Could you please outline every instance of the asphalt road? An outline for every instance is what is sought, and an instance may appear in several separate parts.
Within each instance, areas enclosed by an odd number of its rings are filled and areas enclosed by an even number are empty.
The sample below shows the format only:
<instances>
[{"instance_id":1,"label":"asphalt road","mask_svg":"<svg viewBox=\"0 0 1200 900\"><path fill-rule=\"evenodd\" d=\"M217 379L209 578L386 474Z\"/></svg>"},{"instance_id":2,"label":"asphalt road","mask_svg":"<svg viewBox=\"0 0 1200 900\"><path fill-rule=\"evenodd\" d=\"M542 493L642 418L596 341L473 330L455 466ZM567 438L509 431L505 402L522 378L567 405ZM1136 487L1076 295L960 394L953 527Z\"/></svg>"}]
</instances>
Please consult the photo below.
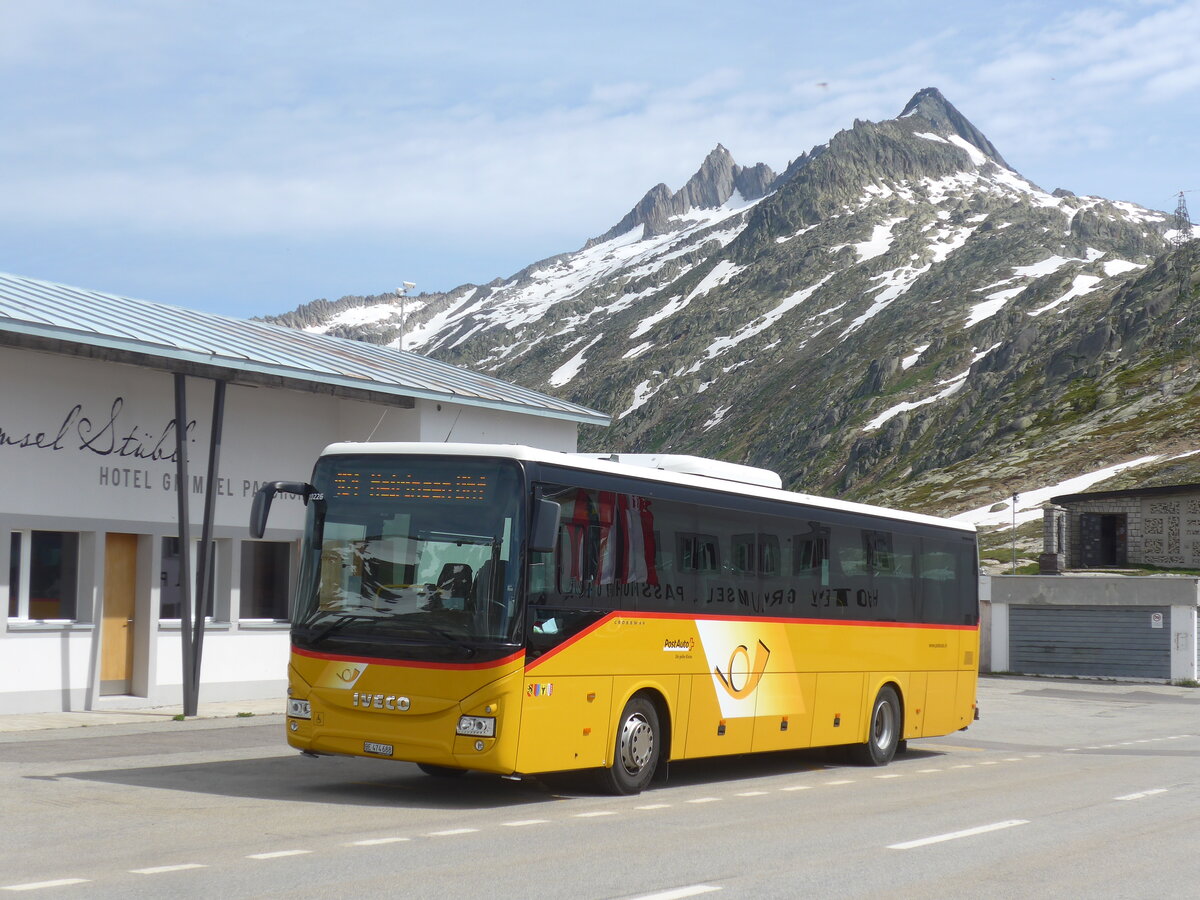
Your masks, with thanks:
<instances>
[{"instance_id":1,"label":"asphalt road","mask_svg":"<svg viewBox=\"0 0 1200 900\"><path fill-rule=\"evenodd\" d=\"M854 767L818 751L673 764L669 783L636 797L600 796L582 776L515 782L479 774L452 780L429 778L408 764L374 760L302 758L283 744L281 716L0 734L0 891L51 897L461 897L515 898L854 897L1200 897L1200 691L1173 687L1004 678L980 682L981 722L951 737L910 742L909 752L884 769Z\"/></svg>"}]
</instances>

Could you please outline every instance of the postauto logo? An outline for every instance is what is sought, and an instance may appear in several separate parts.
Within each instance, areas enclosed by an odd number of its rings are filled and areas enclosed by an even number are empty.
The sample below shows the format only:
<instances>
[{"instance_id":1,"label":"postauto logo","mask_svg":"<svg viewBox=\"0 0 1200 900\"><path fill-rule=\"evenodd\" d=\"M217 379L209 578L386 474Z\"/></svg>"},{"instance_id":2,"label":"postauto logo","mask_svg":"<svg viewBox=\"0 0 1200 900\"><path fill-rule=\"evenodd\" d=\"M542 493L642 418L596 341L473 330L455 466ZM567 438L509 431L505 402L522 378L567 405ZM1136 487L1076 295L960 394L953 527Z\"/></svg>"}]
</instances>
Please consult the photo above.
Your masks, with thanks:
<instances>
[{"instance_id":1,"label":"postauto logo","mask_svg":"<svg viewBox=\"0 0 1200 900\"><path fill-rule=\"evenodd\" d=\"M732 698L740 700L749 696L758 686L765 672L771 651L762 640L758 640L756 645L753 665L750 661L750 650L743 644L736 645L731 653L724 673L719 666L714 667L714 672L720 683Z\"/></svg>"}]
</instances>

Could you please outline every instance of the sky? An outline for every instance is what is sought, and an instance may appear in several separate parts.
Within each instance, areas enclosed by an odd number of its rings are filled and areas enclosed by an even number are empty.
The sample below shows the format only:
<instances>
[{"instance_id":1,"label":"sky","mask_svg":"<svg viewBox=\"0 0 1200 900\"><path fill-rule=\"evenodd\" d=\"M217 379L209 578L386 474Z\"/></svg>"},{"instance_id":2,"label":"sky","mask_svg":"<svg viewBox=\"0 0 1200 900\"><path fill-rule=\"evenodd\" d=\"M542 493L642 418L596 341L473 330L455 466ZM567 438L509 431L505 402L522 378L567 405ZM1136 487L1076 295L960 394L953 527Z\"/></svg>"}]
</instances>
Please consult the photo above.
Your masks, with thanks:
<instances>
[{"instance_id":1,"label":"sky","mask_svg":"<svg viewBox=\"0 0 1200 900\"><path fill-rule=\"evenodd\" d=\"M642 0L419 3L406 0L192 0L0 0L0 271L240 317L286 312L311 299L386 293L408 280L420 293L501 278L607 231L656 183L680 188L718 142L743 166L763 161L776 170L855 121L895 118L915 91L933 85L984 133L1016 170L1048 191L1059 187L1173 212L1180 191L1200 190L1200 0L1098 0L1094 2L811 0ZM1200 220L1200 192L1185 196Z\"/></svg>"}]
</instances>

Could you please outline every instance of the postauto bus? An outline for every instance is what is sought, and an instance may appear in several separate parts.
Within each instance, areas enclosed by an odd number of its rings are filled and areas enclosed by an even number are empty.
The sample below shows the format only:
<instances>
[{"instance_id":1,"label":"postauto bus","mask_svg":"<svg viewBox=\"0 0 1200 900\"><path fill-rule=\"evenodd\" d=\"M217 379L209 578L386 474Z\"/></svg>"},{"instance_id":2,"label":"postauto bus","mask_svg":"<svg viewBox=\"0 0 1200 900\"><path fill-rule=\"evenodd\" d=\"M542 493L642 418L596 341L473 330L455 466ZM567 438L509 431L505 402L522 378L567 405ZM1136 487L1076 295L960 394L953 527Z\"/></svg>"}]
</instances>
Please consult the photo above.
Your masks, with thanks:
<instances>
[{"instance_id":1,"label":"postauto bus","mask_svg":"<svg viewBox=\"0 0 1200 900\"><path fill-rule=\"evenodd\" d=\"M508 445L343 442L325 449L308 483L268 482L255 498L250 531L261 537L276 492L299 494L308 508L291 632L287 740L306 754L361 756L410 761L431 775L450 776L473 770L510 775L595 768L605 790L638 793L673 760L843 744L864 765L886 765L909 738L942 735L965 728L974 718L978 659L977 551L974 528L927 516L782 491L773 472L693 457L568 454Z\"/></svg>"}]
</instances>

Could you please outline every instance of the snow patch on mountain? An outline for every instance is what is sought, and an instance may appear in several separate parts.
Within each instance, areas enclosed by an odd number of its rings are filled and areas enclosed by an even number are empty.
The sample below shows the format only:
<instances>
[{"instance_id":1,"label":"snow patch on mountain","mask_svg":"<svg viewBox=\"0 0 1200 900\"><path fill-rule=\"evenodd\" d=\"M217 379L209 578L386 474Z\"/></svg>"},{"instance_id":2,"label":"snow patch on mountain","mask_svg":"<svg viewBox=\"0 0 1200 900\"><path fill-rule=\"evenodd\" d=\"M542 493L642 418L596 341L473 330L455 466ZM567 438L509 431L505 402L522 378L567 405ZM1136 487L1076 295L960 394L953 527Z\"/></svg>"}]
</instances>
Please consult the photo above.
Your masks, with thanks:
<instances>
[{"instance_id":1,"label":"snow patch on mountain","mask_svg":"<svg viewBox=\"0 0 1200 900\"><path fill-rule=\"evenodd\" d=\"M1063 295L1051 302L1035 310L1030 311L1029 315L1035 317L1058 307L1077 297L1083 296L1094 290L1102 280L1099 276L1081 274L1075 277L1072 283L1072 287Z\"/></svg>"},{"instance_id":2,"label":"snow patch on mountain","mask_svg":"<svg viewBox=\"0 0 1200 900\"><path fill-rule=\"evenodd\" d=\"M568 383L578 374L586 359L586 352L604 337L604 333L600 333L582 349L569 360L553 372L548 379L549 384L555 387L560 387Z\"/></svg>"}]
</instances>

